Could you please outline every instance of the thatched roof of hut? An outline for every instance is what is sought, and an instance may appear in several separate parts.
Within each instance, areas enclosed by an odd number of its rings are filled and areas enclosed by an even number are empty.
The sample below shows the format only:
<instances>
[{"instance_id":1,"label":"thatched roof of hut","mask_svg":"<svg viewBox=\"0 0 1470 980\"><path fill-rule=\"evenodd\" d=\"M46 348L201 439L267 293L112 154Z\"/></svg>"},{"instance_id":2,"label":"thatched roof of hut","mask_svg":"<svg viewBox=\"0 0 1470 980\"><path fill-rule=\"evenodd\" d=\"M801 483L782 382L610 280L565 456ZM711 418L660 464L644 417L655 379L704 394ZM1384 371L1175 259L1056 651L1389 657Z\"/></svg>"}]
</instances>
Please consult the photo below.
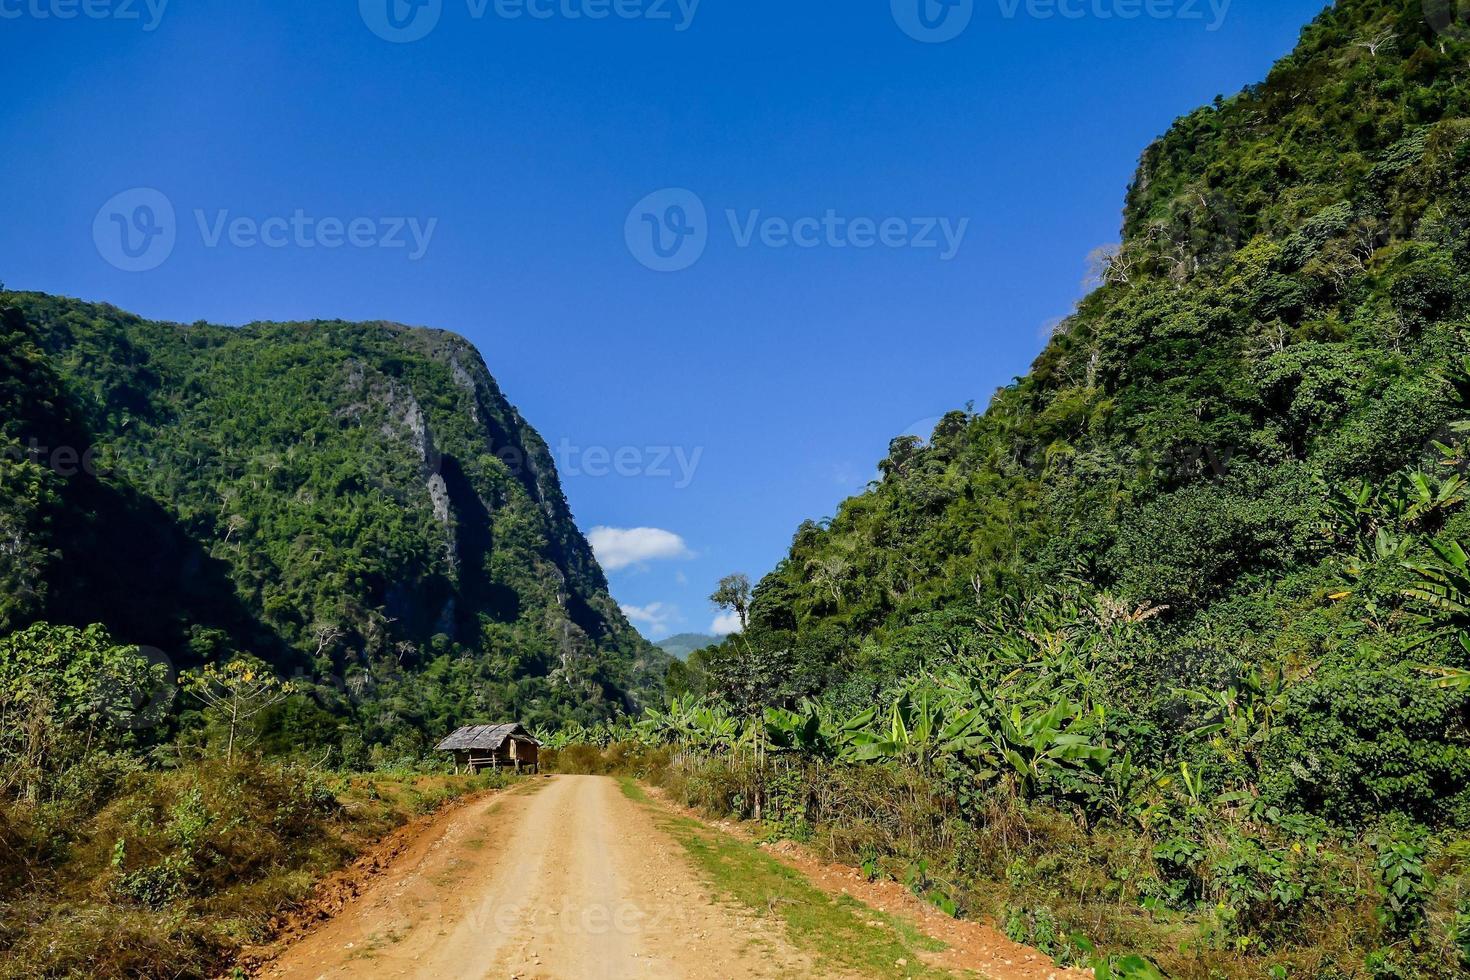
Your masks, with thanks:
<instances>
[{"instance_id":1,"label":"thatched roof of hut","mask_svg":"<svg viewBox=\"0 0 1470 980\"><path fill-rule=\"evenodd\" d=\"M462 727L441 741L436 747L436 751L497 751L507 738L513 737L540 746L539 740L535 739L524 726L518 723Z\"/></svg>"}]
</instances>

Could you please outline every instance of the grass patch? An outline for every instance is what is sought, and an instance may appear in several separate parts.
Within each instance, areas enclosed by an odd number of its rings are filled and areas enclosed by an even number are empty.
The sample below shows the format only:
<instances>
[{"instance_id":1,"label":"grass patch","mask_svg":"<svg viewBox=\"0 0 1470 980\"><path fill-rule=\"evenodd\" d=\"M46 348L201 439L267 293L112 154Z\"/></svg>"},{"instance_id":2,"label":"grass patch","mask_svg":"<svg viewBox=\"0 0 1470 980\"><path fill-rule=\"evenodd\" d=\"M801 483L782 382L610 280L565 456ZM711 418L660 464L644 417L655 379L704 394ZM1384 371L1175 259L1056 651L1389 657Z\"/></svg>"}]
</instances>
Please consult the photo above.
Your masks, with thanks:
<instances>
[{"instance_id":1,"label":"grass patch","mask_svg":"<svg viewBox=\"0 0 1470 980\"><path fill-rule=\"evenodd\" d=\"M643 803L650 803L649 798L641 786L633 779L626 777L620 777L618 781L624 795L628 798L636 802Z\"/></svg>"},{"instance_id":2,"label":"grass patch","mask_svg":"<svg viewBox=\"0 0 1470 980\"><path fill-rule=\"evenodd\" d=\"M428 774L331 774L298 765L243 760L229 766L215 759L165 771L135 770L122 780L109 799L97 805L0 806L0 831L19 826L4 842L25 860L22 869L0 889L0 979L47 977L218 977L241 947L269 936L275 913L309 896L317 879L343 866L365 846L411 819L462 795L512 784L512 778L487 774L475 778Z\"/></svg>"},{"instance_id":3,"label":"grass patch","mask_svg":"<svg viewBox=\"0 0 1470 980\"><path fill-rule=\"evenodd\" d=\"M953 975L925 963L921 955L945 950L945 945L924 935L904 921L846 896L832 897L811 884L800 874L753 845L711 829L693 819L673 814L654 804L635 781L626 777L618 779L624 796L649 808L664 831L676 840L717 891L764 916L774 916L783 922L796 945L814 954L824 968L885 977L937 978Z\"/></svg>"}]
</instances>

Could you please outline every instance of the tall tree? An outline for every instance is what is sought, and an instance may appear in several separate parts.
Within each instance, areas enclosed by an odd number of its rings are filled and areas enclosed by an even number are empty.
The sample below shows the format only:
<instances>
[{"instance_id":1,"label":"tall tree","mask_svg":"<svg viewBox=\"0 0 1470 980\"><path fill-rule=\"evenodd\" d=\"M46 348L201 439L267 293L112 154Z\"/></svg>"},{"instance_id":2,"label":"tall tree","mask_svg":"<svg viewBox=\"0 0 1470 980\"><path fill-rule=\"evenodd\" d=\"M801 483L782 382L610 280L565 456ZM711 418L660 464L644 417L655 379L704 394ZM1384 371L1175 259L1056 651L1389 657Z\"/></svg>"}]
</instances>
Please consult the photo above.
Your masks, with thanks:
<instances>
[{"instance_id":1,"label":"tall tree","mask_svg":"<svg viewBox=\"0 0 1470 980\"><path fill-rule=\"evenodd\" d=\"M711 602L723 610L735 612L739 620L742 632L748 627L748 613L751 595L751 582L747 575L736 572L721 579L717 588L710 597Z\"/></svg>"}]
</instances>

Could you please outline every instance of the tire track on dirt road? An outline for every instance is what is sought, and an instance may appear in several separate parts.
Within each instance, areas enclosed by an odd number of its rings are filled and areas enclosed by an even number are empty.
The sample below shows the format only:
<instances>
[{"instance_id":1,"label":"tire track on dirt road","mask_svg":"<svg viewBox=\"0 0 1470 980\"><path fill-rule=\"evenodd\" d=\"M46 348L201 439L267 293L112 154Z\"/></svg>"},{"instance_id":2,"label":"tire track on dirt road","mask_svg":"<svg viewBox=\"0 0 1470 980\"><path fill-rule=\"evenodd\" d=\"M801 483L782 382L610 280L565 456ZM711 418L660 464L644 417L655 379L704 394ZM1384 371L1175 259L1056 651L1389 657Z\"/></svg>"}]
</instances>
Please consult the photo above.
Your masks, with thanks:
<instances>
[{"instance_id":1,"label":"tire track on dirt road","mask_svg":"<svg viewBox=\"0 0 1470 980\"><path fill-rule=\"evenodd\" d=\"M923 929L920 916L884 913L881 909L907 903L880 889L871 905L851 893L854 885L827 867L785 867L769 853L648 799L640 790L605 777L559 776L536 779L447 811L415 836L413 843L339 915L287 948L258 975L295 980L406 978L554 980L713 980L717 978L990 977L1000 980L1057 980L1086 975L1085 971L1058 969L1045 955L1010 942L977 922Z\"/></svg>"},{"instance_id":2,"label":"tire track on dirt road","mask_svg":"<svg viewBox=\"0 0 1470 980\"><path fill-rule=\"evenodd\" d=\"M678 845L657 828L644 808L625 798L613 779L560 775L523 790L499 795L451 812L437 840L416 859L389 870L347 911L287 950L264 971L268 976L307 980L346 977L363 980L385 977L459 978L658 978L793 977L826 975L769 920L719 902L689 866Z\"/></svg>"}]
</instances>

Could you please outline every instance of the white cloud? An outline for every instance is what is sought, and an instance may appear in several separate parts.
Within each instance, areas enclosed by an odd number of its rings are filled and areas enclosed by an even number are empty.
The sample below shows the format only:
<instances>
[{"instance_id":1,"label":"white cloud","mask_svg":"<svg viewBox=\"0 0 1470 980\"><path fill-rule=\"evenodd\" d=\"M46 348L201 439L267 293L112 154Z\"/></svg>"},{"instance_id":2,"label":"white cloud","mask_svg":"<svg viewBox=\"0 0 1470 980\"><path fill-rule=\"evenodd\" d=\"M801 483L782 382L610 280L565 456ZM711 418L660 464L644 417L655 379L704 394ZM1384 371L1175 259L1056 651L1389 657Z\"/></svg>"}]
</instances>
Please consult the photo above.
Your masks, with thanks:
<instances>
[{"instance_id":1,"label":"white cloud","mask_svg":"<svg viewBox=\"0 0 1470 980\"><path fill-rule=\"evenodd\" d=\"M641 528L625 529L596 526L587 536L599 561L607 571L616 571L650 561L679 559L692 557L692 553L680 536L669 531L656 528Z\"/></svg>"},{"instance_id":2,"label":"white cloud","mask_svg":"<svg viewBox=\"0 0 1470 980\"><path fill-rule=\"evenodd\" d=\"M660 602L654 602L644 606L624 605L620 607L624 615L634 624L653 639L657 639L664 635L672 632L672 624L682 620L676 607Z\"/></svg>"},{"instance_id":3,"label":"white cloud","mask_svg":"<svg viewBox=\"0 0 1470 980\"><path fill-rule=\"evenodd\" d=\"M741 625L737 612L726 612L719 615L715 618L710 628L710 632L715 635L722 636L740 632Z\"/></svg>"}]
</instances>

